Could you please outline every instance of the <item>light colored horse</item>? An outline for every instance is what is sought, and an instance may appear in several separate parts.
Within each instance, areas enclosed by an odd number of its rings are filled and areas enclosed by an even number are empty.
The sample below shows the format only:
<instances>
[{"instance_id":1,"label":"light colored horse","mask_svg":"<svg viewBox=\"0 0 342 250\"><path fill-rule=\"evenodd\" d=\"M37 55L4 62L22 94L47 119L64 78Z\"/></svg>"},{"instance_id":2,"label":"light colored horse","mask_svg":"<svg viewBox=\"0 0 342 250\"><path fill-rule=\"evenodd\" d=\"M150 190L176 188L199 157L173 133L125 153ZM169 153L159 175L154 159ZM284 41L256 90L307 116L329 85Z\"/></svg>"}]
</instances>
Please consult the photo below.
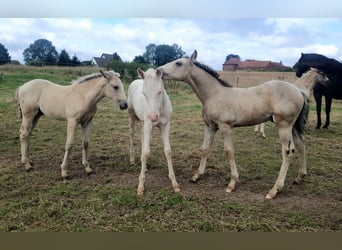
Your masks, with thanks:
<instances>
[{"instance_id":1,"label":"light colored horse","mask_svg":"<svg viewBox=\"0 0 342 250\"><path fill-rule=\"evenodd\" d=\"M89 167L88 158L88 145L91 121L95 114L97 109L97 103L105 96L111 98L122 109L127 109L127 99L125 94L123 85L118 74L113 71L99 72L78 79L72 85L64 86L58 85L49 81L40 79L31 80L19 87L16 91L16 98L18 102L18 115L22 120L20 131L21 153L21 160L27 170L31 170L33 167L29 159L29 137L42 114L60 120L67 120L67 137L64 157L61 166L61 174L64 179L68 178L67 165L68 157L73 144L75 127L80 124L82 128L82 164L85 168L86 173L91 174L94 170Z\"/></svg>"},{"instance_id":2,"label":"light colored horse","mask_svg":"<svg viewBox=\"0 0 342 250\"><path fill-rule=\"evenodd\" d=\"M128 107L130 131L130 163L134 165L134 140L135 124L138 120L143 121L143 127L141 133L141 140L142 144L141 155L141 171L139 177L139 183L137 191L138 196L144 193L145 172L147 171L147 161L150 154L150 141L153 127L157 127L160 129L164 146L164 151L167 161L170 181L175 192L181 191L176 180L172 163L171 152L171 148L169 139L170 127L170 122L172 111L172 106L169 97L164 88L161 71L153 69L149 69L145 72L138 68L137 73L141 79L136 80L131 83L128 90Z\"/></svg>"},{"instance_id":3,"label":"light colored horse","mask_svg":"<svg viewBox=\"0 0 342 250\"><path fill-rule=\"evenodd\" d=\"M224 148L231 167L231 179L225 192L232 192L238 180L238 173L234 157L234 150L232 140L232 131L234 127L247 126L255 125L270 120L274 121L279 130L279 135L282 148L282 162L279 174L274 186L265 197L269 199L276 197L277 192L283 188L287 171L290 163L290 158L296 149L298 150L300 163L299 174L295 180L298 184L307 173L306 166L306 152L303 132L308 113L308 96L301 89L294 85L285 81L277 80L269 81L257 86L249 88L235 88L225 82L219 78L217 72L208 67L196 61L197 53L195 50L190 58L182 58L175 60L160 67L158 69L162 71L164 79L173 79L187 82L191 86L204 107L202 112L205 125L205 130L199 169L191 179L196 182L200 176L204 173L207 159L210 147L213 141L214 136L219 129L222 133L224 138ZM312 78L318 77L317 71Z\"/></svg>"},{"instance_id":4,"label":"light colored horse","mask_svg":"<svg viewBox=\"0 0 342 250\"><path fill-rule=\"evenodd\" d=\"M262 123L255 125L254 130L256 134L262 136L263 138L267 138L266 137L264 130L265 123Z\"/></svg>"},{"instance_id":5,"label":"light colored horse","mask_svg":"<svg viewBox=\"0 0 342 250\"><path fill-rule=\"evenodd\" d=\"M307 97L309 96L311 91L316 85L316 84L320 84L324 86L328 84L329 79L327 79L326 75L318 70L314 68L310 68L310 71L301 78L297 80L297 81L293 83L298 87L305 93ZM266 137L264 130L265 123L262 123L255 125L254 129L255 133L263 137L263 138L267 138Z\"/></svg>"}]
</instances>

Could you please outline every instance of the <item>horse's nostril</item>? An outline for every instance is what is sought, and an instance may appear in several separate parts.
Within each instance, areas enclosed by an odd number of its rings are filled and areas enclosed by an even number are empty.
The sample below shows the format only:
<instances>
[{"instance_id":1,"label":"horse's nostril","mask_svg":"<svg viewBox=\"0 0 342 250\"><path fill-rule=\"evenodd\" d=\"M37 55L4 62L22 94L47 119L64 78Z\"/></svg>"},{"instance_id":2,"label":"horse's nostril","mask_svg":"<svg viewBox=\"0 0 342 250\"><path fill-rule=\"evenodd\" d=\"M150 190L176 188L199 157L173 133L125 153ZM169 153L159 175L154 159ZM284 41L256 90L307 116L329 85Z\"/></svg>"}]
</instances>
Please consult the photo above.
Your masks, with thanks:
<instances>
[{"instance_id":1,"label":"horse's nostril","mask_svg":"<svg viewBox=\"0 0 342 250\"><path fill-rule=\"evenodd\" d=\"M121 110L127 109L128 107L128 106L127 102L123 101L120 101L120 105L119 106Z\"/></svg>"}]
</instances>

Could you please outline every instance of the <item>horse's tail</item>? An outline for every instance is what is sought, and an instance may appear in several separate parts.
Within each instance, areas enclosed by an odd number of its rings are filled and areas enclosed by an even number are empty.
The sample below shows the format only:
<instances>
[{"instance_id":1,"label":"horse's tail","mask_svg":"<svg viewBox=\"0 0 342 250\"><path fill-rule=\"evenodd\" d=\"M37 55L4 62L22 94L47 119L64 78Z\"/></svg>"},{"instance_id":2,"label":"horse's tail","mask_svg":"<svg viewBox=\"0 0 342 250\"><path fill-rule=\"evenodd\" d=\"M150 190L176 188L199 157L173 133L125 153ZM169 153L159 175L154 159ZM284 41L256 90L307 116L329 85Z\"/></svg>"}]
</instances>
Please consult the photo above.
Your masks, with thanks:
<instances>
[{"instance_id":1,"label":"horse's tail","mask_svg":"<svg viewBox=\"0 0 342 250\"><path fill-rule=\"evenodd\" d=\"M15 92L15 99L17 103L17 117L18 119L22 119L22 112L20 104L19 95L19 91L20 87L18 87Z\"/></svg>"},{"instance_id":2,"label":"horse's tail","mask_svg":"<svg viewBox=\"0 0 342 250\"><path fill-rule=\"evenodd\" d=\"M294 125L294 129L300 134L298 135L303 135L305 126L307 122L309 111L309 99L304 92L301 92L303 96L304 100L304 103L301 111Z\"/></svg>"}]
</instances>

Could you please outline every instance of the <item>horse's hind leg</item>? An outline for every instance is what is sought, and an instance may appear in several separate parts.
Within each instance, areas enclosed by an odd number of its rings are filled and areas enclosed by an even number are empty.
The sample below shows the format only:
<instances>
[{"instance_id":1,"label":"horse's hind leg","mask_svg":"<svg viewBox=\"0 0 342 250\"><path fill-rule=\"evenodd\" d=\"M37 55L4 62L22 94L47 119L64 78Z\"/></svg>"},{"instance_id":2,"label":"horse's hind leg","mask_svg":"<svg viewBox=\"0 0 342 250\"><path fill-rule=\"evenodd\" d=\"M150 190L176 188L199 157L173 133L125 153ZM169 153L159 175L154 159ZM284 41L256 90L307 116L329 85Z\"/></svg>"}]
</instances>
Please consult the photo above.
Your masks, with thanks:
<instances>
[{"instance_id":1,"label":"horse's hind leg","mask_svg":"<svg viewBox=\"0 0 342 250\"><path fill-rule=\"evenodd\" d=\"M87 122L89 123L84 123L80 126L82 126L82 164L85 169L86 173L89 175L93 173L94 172L92 168L89 167L88 156L89 137L89 135L91 127L91 122Z\"/></svg>"},{"instance_id":2,"label":"horse's hind leg","mask_svg":"<svg viewBox=\"0 0 342 250\"><path fill-rule=\"evenodd\" d=\"M20 128L20 132L21 152L21 161L24 165L26 170L29 171L33 169L33 166L29 159L29 138L33 130L42 114L39 111L36 115L32 114L27 114L23 115L22 119L22 123Z\"/></svg>"},{"instance_id":3,"label":"horse's hind leg","mask_svg":"<svg viewBox=\"0 0 342 250\"><path fill-rule=\"evenodd\" d=\"M328 128L330 124L330 115L332 102L332 98L329 96L325 96L325 101L326 105L325 106L326 120L324 125L323 128Z\"/></svg>"},{"instance_id":4,"label":"horse's hind leg","mask_svg":"<svg viewBox=\"0 0 342 250\"><path fill-rule=\"evenodd\" d=\"M296 131L294 129L294 141L296 148L298 152L299 164L299 173L297 177L295 178L294 183L299 185L302 180L307 174L306 155L306 151L305 140L303 136Z\"/></svg>"},{"instance_id":5,"label":"horse's hind leg","mask_svg":"<svg viewBox=\"0 0 342 250\"><path fill-rule=\"evenodd\" d=\"M322 95L319 94L314 91L314 97L316 104L316 108L317 122L316 129L320 129L321 125L321 109L322 99Z\"/></svg>"},{"instance_id":6,"label":"horse's hind leg","mask_svg":"<svg viewBox=\"0 0 342 250\"><path fill-rule=\"evenodd\" d=\"M224 139L224 149L226 153L226 155L228 159L231 170L231 178L229 183L226 189L226 192L229 193L235 190L235 186L237 181L238 181L238 173L234 157L234 151L232 139L232 130L230 126L226 124L220 124L219 130L220 129L223 135Z\"/></svg>"},{"instance_id":7,"label":"horse's hind leg","mask_svg":"<svg viewBox=\"0 0 342 250\"><path fill-rule=\"evenodd\" d=\"M215 133L216 135L217 129L215 128L210 127L206 125L205 124L205 129L204 134L203 143L201 147L202 152L201 153L201 159L199 167L197 171L193 176L191 180L194 182L196 182L201 175L204 174L207 160L211 144L212 144L214 137Z\"/></svg>"},{"instance_id":8,"label":"horse's hind leg","mask_svg":"<svg viewBox=\"0 0 342 250\"><path fill-rule=\"evenodd\" d=\"M61 165L61 175L63 179L67 179L69 177L67 169L67 162L70 151L73 145L75 128L77 124L76 120L68 120L67 125L67 139L65 148L65 152L62 164Z\"/></svg>"},{"instance_id":9,"label":"horse's hind leg","mask_svg":"<svg viewBox=\"0 0 342 250\"><path fill-rule=\"evenodd\" d=\"M274 186L273 187L268 193L266 196L267 199L272 199L276 197L278 191L280 191L284 186L286 176L290 162L290 156L292 156L294 151L294 145L292 133L292 127L286 127L284 128L280 128L279 131L280 140L282 145L282 163L279 174Z\"/></svg>"},{"instance_id":10,"label":"horse's hind leg","mask_svg":"<svg viewBox=\"0 0 342 250\"><path fill-rule=\"evenodd\" d=\"M173 188L175 192L179 192L180 190L180 188L176 180L172 162L171 149L169 138L170 128L170 122L168 122L165 126L161 126L161 130L162 138L164 145L164 150L165 156L167 160L168 165L169 177L171 181L172 185Z\"/></svg>"}]
</instances>

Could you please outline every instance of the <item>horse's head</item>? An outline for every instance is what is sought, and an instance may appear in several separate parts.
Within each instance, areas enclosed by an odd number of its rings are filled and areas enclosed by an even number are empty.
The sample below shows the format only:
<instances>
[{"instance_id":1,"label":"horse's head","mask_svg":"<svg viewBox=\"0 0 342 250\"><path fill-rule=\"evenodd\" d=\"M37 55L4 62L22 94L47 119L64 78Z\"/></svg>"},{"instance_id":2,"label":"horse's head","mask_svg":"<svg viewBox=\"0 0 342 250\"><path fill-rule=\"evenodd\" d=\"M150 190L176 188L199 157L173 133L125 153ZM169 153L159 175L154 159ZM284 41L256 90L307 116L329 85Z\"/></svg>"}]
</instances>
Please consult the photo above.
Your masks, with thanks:
<instances>
[{"instance_id":1,"label":"horse's head","mask_svg":"<svg viewBox=\"0 0 342 250\"><path fill-rule=\"evenodd\" d=\"M180 80L180 81L188 79L190 75L193 64L196 60L197 56L197 51L195 50L189 59L189 57L184 57L173 61L161 66L158 68L163 74L163 79L174 80Z\"/></svg>"},{"instance_id":2,"label":"horse's head","mask_svg":"<svg viewBox=\"0 0 342 250\"><path fill-rule=\"evenodd\" d=\"M162 79L162 72L158 69L149 69L145 72L139 68L137 70L138 75L144 82L142 91L145 99L145 107L147 118L153 122L159 121L160 115L160 111L162 104L162 100L164 89Z\"/></svg>"},{"instance_id":3,"label":"horse's head","mask_svg":"<svg viewBox=\"0 0 342 250\"><path fill-rule=\"evenodd\" d=\"M301 77L303 73L304 73L310 69L310 66L306 64L305 63L303 57L304 59L304 54L302 53L300 58L296 64L297 69L296 71L296 75L297 77Z\"/></svg>"},{"instance_id":4,"label":"horse's head","mask_svg":"<svg viewBox=\"0 0 342 250\"><path fill-rule=\"evenodd\" d=\"M106 96L110 98L116 103L117 103L121 110L127 109L128 105L127 104L127 98L124 89L124 87L120 79L120 75L112 70L103 72L104 71L100 70L101 73L106 80L108 82L107 83L104 90L105 97Z\"/></svg>"}]
</instances>

